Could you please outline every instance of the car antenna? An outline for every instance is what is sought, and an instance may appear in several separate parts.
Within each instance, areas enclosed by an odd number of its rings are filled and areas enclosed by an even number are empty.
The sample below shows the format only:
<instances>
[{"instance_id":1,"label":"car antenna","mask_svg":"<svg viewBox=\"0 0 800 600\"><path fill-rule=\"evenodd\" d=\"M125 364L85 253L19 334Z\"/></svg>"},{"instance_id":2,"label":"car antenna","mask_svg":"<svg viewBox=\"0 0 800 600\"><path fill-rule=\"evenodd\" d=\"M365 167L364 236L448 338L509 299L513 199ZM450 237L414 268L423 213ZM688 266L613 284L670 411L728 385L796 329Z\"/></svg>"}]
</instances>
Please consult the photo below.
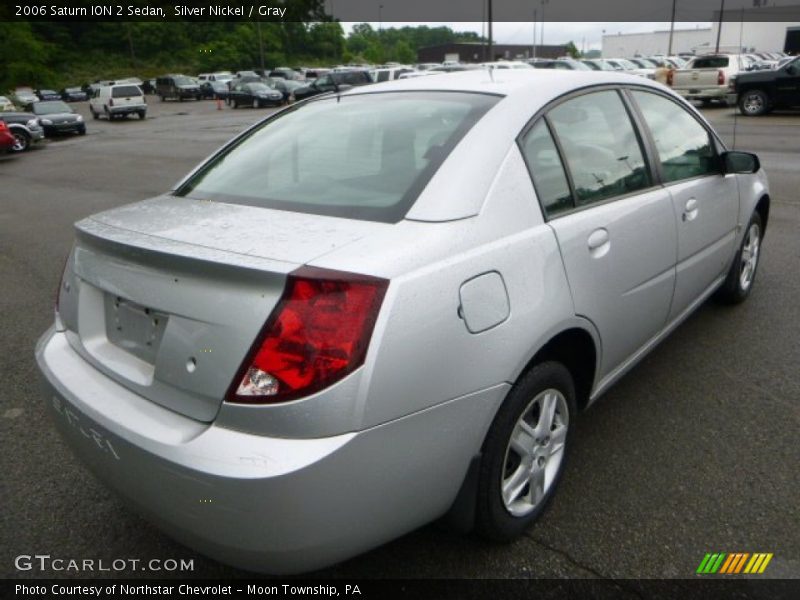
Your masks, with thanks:
<instances>
[{"instance_id":1,"label":"car antenna","mask_svg":"<svg viewBox=\"0 0 800 600\"><path fill-rule=\"evenodd\" d=\"M736 150L736 138L738 118L738 94L733 107L734 115L734 119L732 139L732 149ZM739 47L739 51L741 52L743 40L743 16L744 10L742 7L740 14L740 26ZM736 90L736 83L734 80L734 93ZM741 61L741 55L737 59Z\"/></svg>"}]
</instances>

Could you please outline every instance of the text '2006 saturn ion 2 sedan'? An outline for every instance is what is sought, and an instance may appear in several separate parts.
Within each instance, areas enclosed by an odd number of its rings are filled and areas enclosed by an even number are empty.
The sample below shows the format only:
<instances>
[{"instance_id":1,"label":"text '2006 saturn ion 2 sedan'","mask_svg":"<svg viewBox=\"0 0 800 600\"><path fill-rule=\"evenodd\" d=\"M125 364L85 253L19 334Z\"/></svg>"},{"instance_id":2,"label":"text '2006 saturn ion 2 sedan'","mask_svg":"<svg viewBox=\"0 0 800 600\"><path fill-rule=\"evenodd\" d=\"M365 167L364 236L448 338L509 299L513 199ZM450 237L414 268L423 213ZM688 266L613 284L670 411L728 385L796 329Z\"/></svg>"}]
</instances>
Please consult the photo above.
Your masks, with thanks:
<instances>
[{"instance_id":1,"label":"text '2006 saturn ion 2 sedan'","mask_svg":"<svg viewBox=\"0 0 800 600\"><path fill-rule=\"evenodd\" d=\"M752 289L769 211L767 180L755 155L728 150L697 110L659 84L627 74L533 71L478 71L385 83L301 102L262 121L220 149L165 195L80 220L58 293L55 324L41 339L35 353L45 381L46 401L66 441L99 478L176 539L220 561L262 572L287 573L311 570L343 560L444 516L493 540L512 540L539 516L558 484L573 438L576 416L712 294L727 302L743 301Z\"/></svg>"}]
</instances>

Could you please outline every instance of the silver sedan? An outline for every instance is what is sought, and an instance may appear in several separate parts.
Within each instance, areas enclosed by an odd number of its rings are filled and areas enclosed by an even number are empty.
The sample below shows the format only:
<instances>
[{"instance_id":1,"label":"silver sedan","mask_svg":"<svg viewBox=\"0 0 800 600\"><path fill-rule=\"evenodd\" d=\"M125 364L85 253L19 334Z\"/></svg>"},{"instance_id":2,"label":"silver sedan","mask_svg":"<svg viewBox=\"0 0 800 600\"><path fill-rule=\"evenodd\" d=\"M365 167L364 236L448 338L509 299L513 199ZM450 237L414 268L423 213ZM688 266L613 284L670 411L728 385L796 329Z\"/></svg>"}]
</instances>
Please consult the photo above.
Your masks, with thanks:
<instances>
[{"instance_id":1,"label":"silver sedan","mask_svg":"<svg viewBox=\"0 0 800 600\"><path fill-rule=\"evenodd\" d=\"M103 481L176 539L226 563L270 573L306 572L356 555L441 517L494 540L513 540L531 526L554 493L573 442L576 417L709 297L740 303L751 293L769 213L768 183L755 155L728 150L700 113L670 90L640 77L598 71L476 70L436 77L408 79L316 97L270 116L224 146L163 196L101 213L80 221L59 289L55 321L35 349L50 412L75 454Z\"/></svg>"}]
</instances>

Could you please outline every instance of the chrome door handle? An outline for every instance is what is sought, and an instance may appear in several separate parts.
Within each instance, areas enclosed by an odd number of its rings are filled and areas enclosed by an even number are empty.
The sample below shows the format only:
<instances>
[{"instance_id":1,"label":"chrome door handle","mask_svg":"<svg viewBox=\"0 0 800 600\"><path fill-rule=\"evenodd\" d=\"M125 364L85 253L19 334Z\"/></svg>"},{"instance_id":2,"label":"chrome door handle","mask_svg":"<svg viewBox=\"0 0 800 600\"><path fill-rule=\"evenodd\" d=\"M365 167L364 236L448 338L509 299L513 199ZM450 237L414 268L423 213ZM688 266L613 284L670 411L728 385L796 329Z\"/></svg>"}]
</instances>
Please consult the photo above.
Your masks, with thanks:
<instances>
[{"instance_id":1,"label":"chrome door handle","mask_svg":"<svg viewBox=\"0 0 800 600\"><path fill-rule=\"evenodd\" d=\"M587 242L590 255L595 258L599 258L607 254L610 248L610 239L609 232L604 228L600 228L593 231L589 236Z\"/></svg>"},{"instance_id":2,"label":"chrome door handle","mask_svg":"<svg viewBox=\"0 0 800 600\"><path fill-rule=\"evenodd\" d=\"M683 221L691 221L695 219L698 213L697 202L696 198L690 198L686 202L682 216Z\"/></svg>"}]
</instances>

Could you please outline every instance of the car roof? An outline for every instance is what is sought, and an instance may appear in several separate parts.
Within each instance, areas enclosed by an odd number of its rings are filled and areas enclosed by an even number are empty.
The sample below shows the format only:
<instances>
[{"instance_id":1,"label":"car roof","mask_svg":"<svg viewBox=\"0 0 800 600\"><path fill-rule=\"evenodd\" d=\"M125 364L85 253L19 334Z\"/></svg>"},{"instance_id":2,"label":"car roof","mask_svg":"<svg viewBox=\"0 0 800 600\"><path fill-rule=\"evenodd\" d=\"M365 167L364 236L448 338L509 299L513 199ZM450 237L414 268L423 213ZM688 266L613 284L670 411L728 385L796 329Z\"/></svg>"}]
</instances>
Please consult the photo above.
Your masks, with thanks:
<instances>
[{"instance_id":1,"label":"car roof","mask_svg":"<svg viewBox=\"0 0 800 600\"><path fill-rule=\"evenodd\" d=\"M495 94L509 97L519 95L527 97L531 107L535 104L545 104L554 98L575 89L594 85L613 84L642 84L661 89L667 89L662 85L653 83L638 76L621 73L597 71L576 71L493 69L475 69L422 78L415 78L391 81L344 92L345 95L372 93L376 91L457 91Z\"/></svg>"}]
</instances>

